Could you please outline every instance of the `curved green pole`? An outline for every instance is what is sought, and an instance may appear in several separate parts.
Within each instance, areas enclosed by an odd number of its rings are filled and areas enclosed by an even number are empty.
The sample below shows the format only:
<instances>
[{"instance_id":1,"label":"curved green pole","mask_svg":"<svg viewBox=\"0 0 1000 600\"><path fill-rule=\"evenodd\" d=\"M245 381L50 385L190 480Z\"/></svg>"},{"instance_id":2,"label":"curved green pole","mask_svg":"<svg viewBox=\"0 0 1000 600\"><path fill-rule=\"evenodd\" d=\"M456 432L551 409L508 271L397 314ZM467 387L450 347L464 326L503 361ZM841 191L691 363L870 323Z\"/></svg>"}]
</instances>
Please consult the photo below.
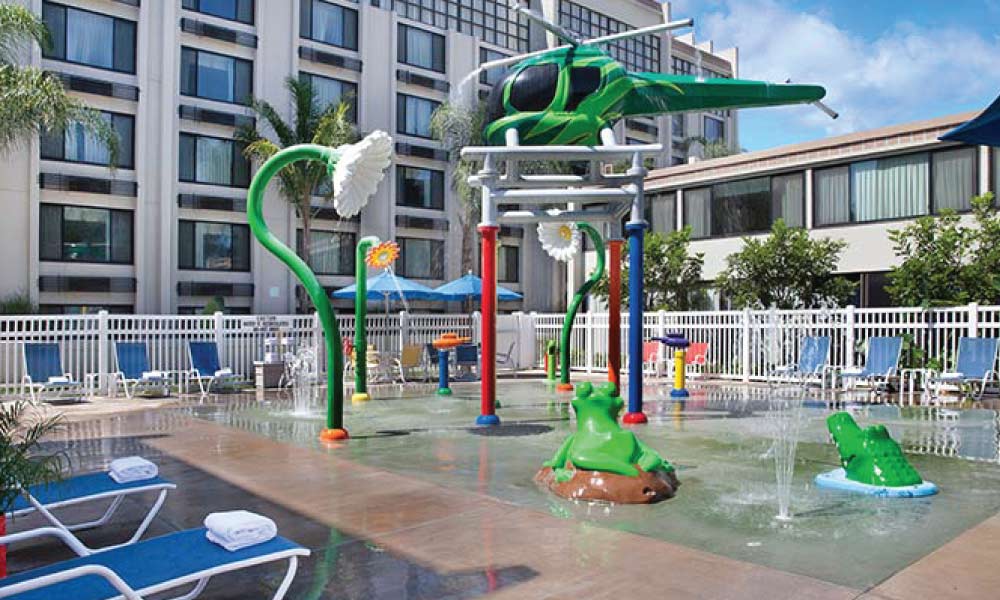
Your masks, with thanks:
<instances>
[{"instance_id":1,"label":"curved green pole","mask_svg":"<svg viewBox=\"0 0 1000 600\"><path fill-rule=\"evenodd\" d=\"M366 328L367 306L367 266L365 261L367 252L372 246L378 244L380 240L375 236L366 236L359 241L356 248L356 269L355 328L355 391L352 397L352 402L363 402L369 400L370 396L367 392L367 349Z\"/></svg>"},{"instance_id":2,"label":"curved green pole","mask_svg":"<svg viewBox=\"0 0 1000 600\"><path fill-rule=\"evenodd\" d=\"M326 163L328 172L332 173L339 156L335 149L311 144L304 144L289 147L278 152L262 165L252 180L249 190L247 204L248 223L254 235L263 246L289 267L304 287L316 309L324 331L327 360L327 411L326 424L328 430L343 430L343 351L340 341L339 328L329 300L314 273L300 257L273 235L264 222L262 211L264 192L270 180L289 164L302 160L316 160Z\"/></svg>"},{"instance_id":3,"label":"curved green pole","mask_svg":"<svg viewBox=\"0 0 1000 600\"><path fill-rule=\"evenodd\" d=\"M576 314L584 298L603 276L605 265L605 248L599 232L588 223L577 223L578 228L588 234L594 244L597 256L597 264L595 270L574 295L565 318L561 333L560 358L560 386L569 386L570 356L570 338Z\"/></svg>"}]
</instances>

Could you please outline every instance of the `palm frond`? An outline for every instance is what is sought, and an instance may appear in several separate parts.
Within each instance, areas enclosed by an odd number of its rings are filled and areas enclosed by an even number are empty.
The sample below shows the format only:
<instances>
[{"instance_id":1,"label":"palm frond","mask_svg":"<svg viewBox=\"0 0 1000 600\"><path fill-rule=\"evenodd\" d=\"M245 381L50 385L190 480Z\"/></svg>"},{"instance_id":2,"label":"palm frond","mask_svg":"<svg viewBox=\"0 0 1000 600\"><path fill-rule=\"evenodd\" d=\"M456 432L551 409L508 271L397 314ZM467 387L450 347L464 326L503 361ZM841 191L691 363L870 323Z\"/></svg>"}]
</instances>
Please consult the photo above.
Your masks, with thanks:
<instances>
[{"instance_id":1,"label":"palm frond","mask_svg":"<svg viewBox=\"0 0 1000 600\"><path fill-rule=\"evenodd\" d=\"M6 513L27 487L57 480L63 475L64 455L60 453L44 454L39 451L39 445L43 438L57 429L61 424L61 416L47 416L24 401L0 404L0 508ZM28 413L30 406L32 413Z\"/></svg>"},{"instance_id":2,"label":"palm frond","mask_svg":"<svg viewBox=\"0 0 1000 600\"><path fill-rule=\"evenodd\" d=\"M290 76L286 81L286 87L290 94L295 111L295 130L297 141L301 143L306 143L316 129L320 114L318 107L317 94L311 83Z\"/></svg>"},{"instance_id":3,"label":"palm frond","mask_svg":"<svg viewBox=\"0 0 1000 600\"><path fill-rule=\"evenodd\" d=\"M354 125L348 117L351 107L346 101L339 104L329 106L319 118L311 142L315 144L334 147L355 142L358 138Z\"/></svg>"},{"instance_id":4,"label":"palm frond","mask_svg":"<svg viewBox=\"0 0 1000 600\"><path fill-rule=\"evenodd\" d=\"M48 29L42 20L26 7L12 4L0 4L0 64L11 65L18 63L18 55L33 41L37 43L44 49L48 49L51 43Z\"/></svg>"},{"instance_id":5,"label":"palm frond","mask_svg":"<svg viewBox=\"0 0 1000 600\"><path fill-rule=\"evenodd\" d=\"M265 138L259 138L248 143L243 152L244 156L252 160L258 161L262 163L277 153L280 149L276 144Z\"/></svg>"},{"instance_id":6,"label":"palm frond","mask_svg":"<svg viewBox=\"0 0 1000 600\"><path fill-rule=\"evenodd\" d=\"M274 106L265 101L257 99L253 99L250 105L253 110L262 118L275 133L281 146L286 147L297 144L301 141L296 138L294 129L283 119Z\"/></svg>"},{"instance_id":7,"label":"palm frond","mask_svg":"<svg viewBox=\"0 0 1000 600\"><path fill-rule=\"evenodd\" d=\"M77 123L96 136L108 149L112 168L116 164L119 154L119 139L111 124L102 117L100 113L87 107L79 100L69 95L59 80L52 75L34 67L20 68L8 65L0 65L0 153L7 153L35 134L47 131L61 131L72 124Z\"/></svg>"}]
</instances>

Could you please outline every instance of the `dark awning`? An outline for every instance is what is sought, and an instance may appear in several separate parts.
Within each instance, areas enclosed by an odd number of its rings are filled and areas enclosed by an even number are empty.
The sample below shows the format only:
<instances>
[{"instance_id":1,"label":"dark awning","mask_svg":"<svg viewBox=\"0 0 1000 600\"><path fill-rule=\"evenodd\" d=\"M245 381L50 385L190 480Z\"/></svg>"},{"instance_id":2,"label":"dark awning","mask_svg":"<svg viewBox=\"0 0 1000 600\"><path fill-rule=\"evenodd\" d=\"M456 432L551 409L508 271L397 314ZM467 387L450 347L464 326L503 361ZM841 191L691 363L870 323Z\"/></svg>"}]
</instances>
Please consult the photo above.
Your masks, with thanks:
<instances>
[{"instance_id":1,"label":"dark awning","mask_svg":"<svg viewBox=\"0 0 1000 600\"><path fill-rule=\"evenodd\" d=\"M1000 147L1000 97L998 97L986 110L976 117L940 137L941 140L950 141L964 142L969 144Z\"/></svg>"}]
</instances>

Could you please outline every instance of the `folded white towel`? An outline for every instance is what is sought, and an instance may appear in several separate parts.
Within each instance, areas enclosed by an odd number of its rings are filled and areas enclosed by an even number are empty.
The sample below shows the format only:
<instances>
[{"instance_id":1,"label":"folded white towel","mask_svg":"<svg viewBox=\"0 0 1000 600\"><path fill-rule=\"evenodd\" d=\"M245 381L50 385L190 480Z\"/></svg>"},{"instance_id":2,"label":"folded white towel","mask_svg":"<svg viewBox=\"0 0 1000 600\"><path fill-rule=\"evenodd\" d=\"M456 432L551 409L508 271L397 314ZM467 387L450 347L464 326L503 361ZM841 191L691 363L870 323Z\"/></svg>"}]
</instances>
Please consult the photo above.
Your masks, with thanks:
<instances>
[{"instance_id":1,"label":"folded white towel","mask_svg":"<svg viewBox=\"0 0 1000 600\"><path fill-rule=\"evenodd\" d=\"M229 376L233 373L231 368L223 368L215 371L214 376L217 377Z\"/></svg>"},{"instance_id":2,"label":"folded white towel","mask_svg":"<svg viewBox=\"0 0 1000 600\"><path fill-rule=\"evenodd\" d=\"M243 510L226 512L212 513L204 519L204 525L207 529L206 538L232 552L237 550L269 541L277 536L277 526L271 519L258 514Z\"/></svg>"},{"instance_id":3,"label":"folded white towel","mask_svg":"<svg viewBox=\"0 0 1000 600\"><path fill-rule=\"evenodd\" d=\"M960 372L943 372L939 374L939 379L944 380L964 379L964 374Z\"/></svg>"},{"instance_id":4,"label":"folded white towel","mask_svg":"<svg viewBox=\"0 0 1000 600\"><path fill-rule=\"evenodd\" d=\"M144 371L142 374L142 379L145 380L166 379L168 375L164 372L160 371Z\"/></svg>"},{"instance_id":5,"label":"folded white towel","mask_svg":"<svg viewBox=\"0 0 1000 600\"><path fill-rule=\"evenodd\" d=\"M118 483L121 484L155 478L158 474L158 467L153 463L139 456L131 456L113 460L110 464L108 472L109 476Z\"/></svg>"},{"instance_id":6,"label":"folded white towel","mask_svg":"<svg viewBox=\"0 0 1000 600\"><path fill-rule=\"evenodd\" d=\"M47 383L54 384L64 384L73 382L71 378L67 376L49 376L47 382Z\"/></svg>"}]
</instances>

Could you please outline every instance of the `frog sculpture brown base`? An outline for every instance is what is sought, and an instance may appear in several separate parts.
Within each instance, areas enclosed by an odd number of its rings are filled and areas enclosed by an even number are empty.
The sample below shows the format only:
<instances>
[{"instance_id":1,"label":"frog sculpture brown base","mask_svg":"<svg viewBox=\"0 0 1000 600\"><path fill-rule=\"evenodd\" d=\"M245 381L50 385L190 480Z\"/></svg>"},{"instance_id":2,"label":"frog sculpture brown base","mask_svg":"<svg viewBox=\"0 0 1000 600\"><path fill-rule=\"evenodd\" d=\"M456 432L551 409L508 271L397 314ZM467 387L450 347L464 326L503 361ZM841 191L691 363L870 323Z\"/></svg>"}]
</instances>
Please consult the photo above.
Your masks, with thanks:
<instances>
[{"instance_id":1,"label":"frog sculpture brown base","mask_svg":"<svg viewBox=\"0 0 1000 600\"><path fill-rule=\"evenodd\" d=\"M625 504L653 503L672 497L679 484L672 465L643 443L631 431L623 430L617 421L617 417L623 406L623 400L615 394L613 385L603 386L595 391L590 383L582 383L572 403L577 419L577 430L567 438L551 460L545 462L534 480L561 497L573 500L598 501Z\"/></svg>"}]
</instances>

